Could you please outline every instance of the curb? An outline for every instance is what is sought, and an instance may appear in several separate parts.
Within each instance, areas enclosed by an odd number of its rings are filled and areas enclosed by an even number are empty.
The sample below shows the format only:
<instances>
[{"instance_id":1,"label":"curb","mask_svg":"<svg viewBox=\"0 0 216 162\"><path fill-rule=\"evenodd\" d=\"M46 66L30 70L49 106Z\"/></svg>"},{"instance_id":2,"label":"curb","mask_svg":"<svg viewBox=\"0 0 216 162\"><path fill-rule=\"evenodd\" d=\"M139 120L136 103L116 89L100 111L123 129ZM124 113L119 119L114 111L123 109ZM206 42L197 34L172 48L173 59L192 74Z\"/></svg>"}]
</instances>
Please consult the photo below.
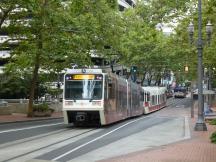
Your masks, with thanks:
<instances>
[{"instance_id":1,"label":"curb","mask_svg":"<svg viewBox=\"0 0 216 162\"><path fill-rule=\"evenodd\" d=\"M49 120L60 119L64 117L52 117L50 118L45 118L35 119L23 120L9 121L4 122L0 122L0 125L9 124L16 123L20 123L31 122L38 121Z\"/></svg>"}]
</instances>

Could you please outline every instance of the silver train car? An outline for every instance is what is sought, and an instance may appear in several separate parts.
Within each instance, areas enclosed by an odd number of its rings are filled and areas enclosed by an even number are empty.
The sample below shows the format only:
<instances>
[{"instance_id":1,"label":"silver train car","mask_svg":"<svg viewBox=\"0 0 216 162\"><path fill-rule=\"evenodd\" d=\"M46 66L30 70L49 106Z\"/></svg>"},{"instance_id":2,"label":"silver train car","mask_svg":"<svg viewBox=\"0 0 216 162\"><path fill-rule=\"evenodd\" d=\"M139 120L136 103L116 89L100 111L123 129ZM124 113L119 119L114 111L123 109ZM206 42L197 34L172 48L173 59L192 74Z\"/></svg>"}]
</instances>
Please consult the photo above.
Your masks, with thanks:
<instances>
[{"instance_id":1,"label":"silver train car","mask_svg":"<svg viewBox=\"0 0 216 162\"><path fill-rule=\"evenodd\" d=\"M72 123L75 125L105 125L109 124L132 117L142 115L142 114L151 112L151 100L147 101L145 94L148 93L152 96L151 90L149 91L145 90L139 85L110 72L106 72L101 69L69 69L66 73L64 77L63 102L63 109L64 123L67 124ZM149 111L146 110L147 103L148 101Z\"/></svg>"},{"instance_id":2,"label":"silver train car","mask_svg":"<svg viewBox=\"0 0 216 162\"><path fill-rule=\"evenodd\" d=\"M142 97L144 112L144 114L146 114L162 109L160 108L164 108L166 105L167 100L166 93L167 88L165 87L160 87L154 86L156 87L142 87L144 91L143 90L142 94L143 92Z\"/></svg>"}]
</instances>

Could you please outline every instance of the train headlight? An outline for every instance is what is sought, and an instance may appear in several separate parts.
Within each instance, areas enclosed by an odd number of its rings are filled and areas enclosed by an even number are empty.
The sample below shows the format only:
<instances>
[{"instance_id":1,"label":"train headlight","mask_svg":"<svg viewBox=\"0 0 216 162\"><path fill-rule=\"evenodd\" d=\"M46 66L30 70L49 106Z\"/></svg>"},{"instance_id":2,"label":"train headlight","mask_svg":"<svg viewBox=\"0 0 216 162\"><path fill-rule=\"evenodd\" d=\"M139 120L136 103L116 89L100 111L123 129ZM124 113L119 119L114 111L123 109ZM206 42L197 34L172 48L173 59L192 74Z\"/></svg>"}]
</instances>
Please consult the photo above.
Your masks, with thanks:
<instances>
[{"instance_id":1,"label":"train headlight","mask_svg":"<svg viewBox=\"0 0 216 162\"><path fill-rule=\"evenodd\" d=\"M73 101L65 101L65 104L66 106L73 105Z\"/></svg>"},{"instance_id":2,"label":"train headlight","mask_svg":"<svg viewBox=\"0 0 216 162\"><path fill-rule=\"evenodd\" d=\"M101 106L101 101L92 101L92 105L97 106Z\"/></svg>"}]
</instances>

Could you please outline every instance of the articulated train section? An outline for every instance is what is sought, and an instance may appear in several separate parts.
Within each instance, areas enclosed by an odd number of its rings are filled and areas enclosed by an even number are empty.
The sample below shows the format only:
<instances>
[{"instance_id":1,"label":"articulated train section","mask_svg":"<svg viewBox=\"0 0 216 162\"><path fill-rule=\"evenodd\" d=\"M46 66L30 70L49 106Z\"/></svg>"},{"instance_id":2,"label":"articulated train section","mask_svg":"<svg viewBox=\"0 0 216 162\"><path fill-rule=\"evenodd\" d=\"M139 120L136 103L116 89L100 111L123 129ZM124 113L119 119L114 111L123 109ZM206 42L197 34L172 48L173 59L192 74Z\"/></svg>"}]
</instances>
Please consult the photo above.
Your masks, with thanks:
<instances>
[{"instance_id":1,"label":"articulated train section","mask_svg":"<svg viewBox=\"0 0 216 162\"><path fill-rule=\"evenodd\" d=\"M121 77L117 75L110 72L107 72L101 69L69 69L64 77L63 104L63 108L64 120L66 124L73 123L76 125L86 125L88 124L105 125L136 116L153 112L162 108L166 106L166 87L141 87L140 84L135 83L132 81Z\"/></svg>"}]
</instances>

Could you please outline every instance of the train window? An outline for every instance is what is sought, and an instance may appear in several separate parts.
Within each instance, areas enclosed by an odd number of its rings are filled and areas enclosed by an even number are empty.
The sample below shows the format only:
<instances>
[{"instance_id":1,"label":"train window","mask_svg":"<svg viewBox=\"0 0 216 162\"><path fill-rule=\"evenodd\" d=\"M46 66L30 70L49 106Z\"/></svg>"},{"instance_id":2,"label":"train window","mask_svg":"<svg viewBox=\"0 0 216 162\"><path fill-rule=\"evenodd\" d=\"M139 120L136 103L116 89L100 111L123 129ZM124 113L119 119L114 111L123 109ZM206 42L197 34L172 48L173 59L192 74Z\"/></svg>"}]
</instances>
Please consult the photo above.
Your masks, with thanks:
<instances>
[{"instance_id":1,"label":"train window","mask_svg":"<svg viewBox=\"0 0 216 162\"><path fill-rule=\"evenodd\" d=\"M101 79L93 79L79 78L77 79L69 79L65 80L65 99L68 99L79 100L77 99L84 100L101 99L102 97L102 90L103 80ZM98 77L102 78L102 75L98 75ZM67 75L66 77L68 77Z\"/></svg>"},{"instance_id":2,"label":"train window","mask_svg":"<svg viewBox=\"0 0 216 162\"><path fill-rule=\"evenodd\" d=\"M104 99L107 99L108 97L108 85L109 87L108 82L108 78L109 77L105 76L105 80L104 91Z\"/></svg>"},{"instance_id":3,"label":"train window","mask_svg":"<svg viewBox=\"0 0 216 162\"><path fill-rule=\"evenodd\" d=\"M151 104L154 105L154 96L151 96Z\"/></svg>"},{"instance_id":4,"label":"train window","mask_svg":"<svg viewBox=\"0 0 216 162\"><path fill-rule=\"evenodd\" d=\"M150 97L149 93L145 93L145 102L146 102L150 101Z\"/></svg>"},{"instance_id":5,"label":"train window","mask_svg":"<svg viewBox=\"0 0 216 162\"><path fill-rule=\"evenodd\" d=\"M115 97L115 93L116 89L114 88L116 87L115 82L114 83L111 79L111 83L109 79L109 81L109 97L110 99L114 99Z\"/></svg>"},{"instance_id":6,"label":"train window","mask_svg":"<svg viewBox=\"0 0 216 162\"><path fill-rule=\"evenodd\" d=\"M112 87L112 78L108 78L108 83L109 87Z\"/></svg>"},{"instance_id":7,"label":"train window","mask_svg":"<svg viewBox=\"0 0 216 162\"><path fill-rule=\"evenodd\" d=\"M141 91L140 94L141 97L141 101L144 101L144 91Z\"/></svg>"},{"instance_id":8,"label":"train window","mask_svg":"<svg viewBox=\"0 0 216 162\"><path fill-rule=\"evenodd\" d=\"M154 105L158 104L157 103L157 96L154 96Z\"/></svg>"},{"instance_id":9,"label":"train window","mask_svg":"<svg viewBox=\"0 0 216 162\"><path fill-rule=\"evenodd\" d=\"M157 103L157 98L154 94L152 97L152 105L156 105Z\"/></svg>"}]
</instances>

